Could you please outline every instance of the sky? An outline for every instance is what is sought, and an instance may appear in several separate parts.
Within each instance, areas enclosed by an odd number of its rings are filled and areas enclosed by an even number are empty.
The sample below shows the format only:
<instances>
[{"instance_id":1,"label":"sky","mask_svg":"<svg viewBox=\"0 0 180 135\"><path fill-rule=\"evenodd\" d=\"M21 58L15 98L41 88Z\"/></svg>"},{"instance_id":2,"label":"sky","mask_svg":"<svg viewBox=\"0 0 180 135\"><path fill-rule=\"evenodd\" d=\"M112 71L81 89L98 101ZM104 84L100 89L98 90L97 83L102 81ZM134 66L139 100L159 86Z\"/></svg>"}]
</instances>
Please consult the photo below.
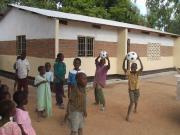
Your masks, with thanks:
<instances>
[{"instance_id":1,"label":"sky","mask_svg":"<svg viewBox=\"0 0 180 135\"><path fill-rule=\"evenodd\" d=\"M146 1L147 0L136 0L136 4L138 8L139 8L142 15L143 15L147 14L147 10L145 5ZM134 0L130 0L133 1L134 3Z\"/></svg>"}]
</instances>

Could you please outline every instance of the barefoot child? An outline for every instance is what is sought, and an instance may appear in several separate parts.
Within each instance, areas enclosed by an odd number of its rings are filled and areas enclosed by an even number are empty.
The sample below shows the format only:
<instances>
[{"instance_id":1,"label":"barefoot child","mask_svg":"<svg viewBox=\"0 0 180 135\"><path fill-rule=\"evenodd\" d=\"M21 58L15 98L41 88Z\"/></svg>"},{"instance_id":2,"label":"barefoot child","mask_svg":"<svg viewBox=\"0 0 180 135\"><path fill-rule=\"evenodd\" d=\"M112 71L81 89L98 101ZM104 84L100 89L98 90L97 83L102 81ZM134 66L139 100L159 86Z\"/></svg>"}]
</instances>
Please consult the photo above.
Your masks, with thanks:
<instances>
[{"instance_id":1,"label":"barefoot child","mask_svg":"<svg viewBox=\"0 0 180 135\"><path fill-rule=\"evenodd\" d=\"M65 98L64 91L64 85L66 70L66 66L64 62L63 63L64 57L65 56L61 53L60 52L57 56L57 58L54 65L54 77L55 75L54 83L55 87L56 99L56 104L62 109L64 109L63 98L64 96Z\"/></svg>"},{"instance_id":2,"label":"barefoot child","mask_svg":"<svg viewBox=\"0 0 180 135\"><path fill-rule=\"evenodd\" d=\"M36 76L35 79L34 85L37 87L37 107L38 117L38 121L40 121L40 119L44 114L45 111L47 116L51 116L52 114L52 104L51 93L50 86L46 78L45 77L45 68L44 66L40 66L38 67L39 75Z\"/></svg>"},{"instance_id":3,"label":"barefoot child","mask_svg":"<svg viewBox=\"0 0 180 135\"><path fill-rule=\"evenodd\" d=\"M80 72L82 73L77 73L76 77L77 83L77 85L76 86L72 88L72 90L70 94L68 106L69 110L68 119L69 117L69 122L71 130L71 134L69 135L83 135L84 118L87 117L86 104L86 92L87 78L85 74L85 73Z\"/></svg>"},{"instance_id":4,"label":"barefoot child","mask_svg":"<svg viewBox=\"0 0 180 135\"><path fill-rule=\"evenodd\" d=\"M52 92L53 89L53 85L54 77L52 70L51 72L51 65L48 61L46 64L45 62L45 69L46 71L45 76L50 86Z\"/></svg>"},{"instance_id":5,"label":"barefoot child","mask_svg":"<svg viewBox=\"0 0 180 135\"><path fill-rule=\"evenodd\" d=\"M22 134L25 135L36 135L35 131L32 126L30 117L28 112L26 111L25 106L25 104L26 106L28 102L27 95L25 92L21 91L16 91L13 96L13 100L15 101L17 105L16 110L15 120L21 129Z\"/></svg>"},{"instance_id":6,"label":"barefoot child","mask_svg":"<svg viewBox=\"0 0 180 135\"><path fill-rule=\"evenodd\" d=\"M99 56L95 59L96 69L94 81L94 85L95 89L94 91L95 97L95 104L98 105L100 104L100 110L103 111L104 111L105 107L105 100L103 92L103 90L102 90L105 86L106 81L106 77L107 73L110 68L110 61L108 57L106 57L107 61L108 61L108 65L105 65L106 61L106 60L101 58L99 62L99 60L100 56Z\"/></svg>"},{"instance_id":7,"label":"barefoot child","mask_svg":"<svg viewBox=\"0 0 180 135\"><path fill-rule=\"evenodd\" d=\"M142 73L143 69L143 65L139 57L137 59L139 60L141 68L137 71L137 65L136 63L132 63L131 66L131 72L130 70L125 68L125 61L127 60L126 56L123 63L123 69L125 73L128 77L128 84L129 94L130 102L126 118L127 121L129 121L130 114L132 110L134 104L135 104L134 111L136 114L137 110L138 100L140 95L139 88L139 75Z\"/></svg>"},{"instance_id":8,"label":"barefoot child","mask_svg":"<svg viewBox=\"0 0 180 135\"><path fill-rule=\"evenodd\" d=\"M1 101L0 104L0 135L22 135L21 131L17 123L13 122L12 116L13 117L15 115L16 111L15 105L12 101L8 100L3 100L5 101Z\"/></svg>"}]
</instances>

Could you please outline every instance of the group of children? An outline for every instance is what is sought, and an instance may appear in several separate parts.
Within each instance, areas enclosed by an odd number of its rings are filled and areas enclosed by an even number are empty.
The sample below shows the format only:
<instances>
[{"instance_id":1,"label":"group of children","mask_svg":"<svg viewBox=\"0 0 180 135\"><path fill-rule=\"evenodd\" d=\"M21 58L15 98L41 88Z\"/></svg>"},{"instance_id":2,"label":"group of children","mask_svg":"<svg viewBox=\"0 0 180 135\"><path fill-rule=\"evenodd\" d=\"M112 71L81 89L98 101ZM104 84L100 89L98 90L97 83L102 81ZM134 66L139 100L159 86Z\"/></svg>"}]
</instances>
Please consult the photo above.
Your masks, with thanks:
<instances>
[{"instance_id":1,"label":"group of children","mask_svg":"<svg viewBox=\"0 0 180 135\"><path fill-rule=\"evenodd\" d=\"M66 98L64 91L65 78L66 70L66 66L64 62L64 55L61 53L59 53L55 61L54 66L54 74L51 70L51 66L50 63L45 63L45 66L39 66L38 69L39 74L35 78L34 85L37 89L36 91L37 99L37 105L36 112L37 110L38 121L40 121L42 117L52 116L52 106L51 91L54 91L56 95L56 103L61 109L65 109L64 108L63 98ZM68 120L70 127L71 131L71 135L82 135L83 132L84 118L87 117L86 104L86 92L87 78L85 73L80 69L81 63L81 58L75 58L73 62L74 68L73 70L69 72L67 81L68 87L68 101L67 108L64 120ZM7 127L12 127L12 132L16 131L17 134L11 134L14 135L22 135L18 132L20 132L24 135L35 135L35 132L31 125L30 117L24 106L27 104L27 100L28 94L22 91L16 91L13 96L13 98L17 105L16 108L13 102L9 100L10 96L4 96L4 100L0 102L0 125L1 127L0 132L3 135L12 135L5 132L11 132ZM105 100L103 92L106 82L106 77L107 73L110 68L110 61L108 57L104 58L98 56L95 60L96 69L94 81L94 87L95 105L99 105L101 111L105 111ZM141 61L139 57L137 58L140 62L141 67L137 72L137 64L132 62L131 66L131 70L125 66L125 61L127 60L125 57L123 64L123 69L128 77L128 81L130 102L128 111L126 119L128 121L134 103L135 105L134 112L136 112L138 103L139 93L139 76L143 70L143 66ZM10 118L14 116L16 124ZM108 63L106 66L106 59Z\"/></svg>"},{"instance_id":2,"label":"group of children","mask_svg":"<svg viewBox=\"0 0 180 135\"><path fill-rule=\"evenodd\" d=\"M32 126L30 117L28 111L26 111L25 106L28 103L27 92L22 91L18 91L14 92L13 97L14 103L11 99L11 94L10 94L8 86L5 85L0 83L0 135L36 135L35 131ZM16 102L16 106L15 104Z\"/></svg>"}]
</instances>

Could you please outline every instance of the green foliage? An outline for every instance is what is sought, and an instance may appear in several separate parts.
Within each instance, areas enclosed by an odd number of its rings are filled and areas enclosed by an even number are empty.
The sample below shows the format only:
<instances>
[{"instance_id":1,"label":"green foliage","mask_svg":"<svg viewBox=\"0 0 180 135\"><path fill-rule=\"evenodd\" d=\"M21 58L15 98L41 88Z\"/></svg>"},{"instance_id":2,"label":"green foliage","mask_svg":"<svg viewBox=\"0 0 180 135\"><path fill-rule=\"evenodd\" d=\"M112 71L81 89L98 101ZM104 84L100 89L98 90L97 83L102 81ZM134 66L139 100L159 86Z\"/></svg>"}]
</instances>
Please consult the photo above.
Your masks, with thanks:
<instances>
[{"instance_id":1,"label":"green foliage","mask_svg":"<svg viewBox=\"0 0 180 135\"><path fill-rule=\"evenodd\" d=\"M147 20L148 24L147 24L149 27L156 28L161 30L173 32L178 33L178 30L175 30L180 27L179 19L180 7L180 1L178 0L147 0L146 3L146 5L148 9Z\"/></svg>"}]
</instances>

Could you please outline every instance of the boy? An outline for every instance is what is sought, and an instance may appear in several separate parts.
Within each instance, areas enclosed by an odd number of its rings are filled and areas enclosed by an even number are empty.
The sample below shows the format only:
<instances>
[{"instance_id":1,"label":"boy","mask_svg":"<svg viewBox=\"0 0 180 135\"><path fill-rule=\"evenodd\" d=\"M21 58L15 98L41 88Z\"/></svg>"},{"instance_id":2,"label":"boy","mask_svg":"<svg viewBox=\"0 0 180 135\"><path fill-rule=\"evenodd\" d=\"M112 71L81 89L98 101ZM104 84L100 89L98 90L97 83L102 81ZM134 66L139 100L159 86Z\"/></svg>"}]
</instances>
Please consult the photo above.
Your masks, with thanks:
<instances>
[{"instance_id":1,"label":"boy","mask_svg":"<svg viewBox=\"0 0 180 135\"><path fill-rule=\"evenodd\" d=\"M96 105L100 104L100 110L103 111L104 111L105 107L105 100L102 88L106 87L105 86L106 81L106 77L107 73L110 68L110 61L108 55L106 58L108 62L108 65L105 65L106 61L106 60L102 58L101 58L99 63L99 61L100 56L99 56L95 59L96 69L94 81L95 92L94 90L95 98L95 103Z\"/></svg>"},{"instance_id":2,"label":"boy","mask_svg":"<svg viewBox=\"0 0 180 135\"><path fill-rule=\"evenodd\" d=\"M71 134L69 135L83 135L84 118L87 117L86 104L86 92L87 78L85 73L81 72L76 74L77 85L76 86L72 88L72 90L70 94L68 106L69 110L68 114L69 122L71 130Z\"/></svg>"},{"instance_id":3,"label":"boy","mask_svg":"<svg viewBox=\"0 0 180 135\"><path fill-rule=\"evenodd\" d=\"M75 58L73 62L74 68L73 70L69 72L68 78L67 83L68 81L68 98L71 92L72 87L76 85L76 79L75 78L77 73L81 71L80 67L81 65L81 59L79 58Z\"/></svg>"},{"instance_id":4,"label":"boy","mask_svg":"<svg viewBox=\"0 0 180 135\"><path fill-rule=\"evenodd\" d=\"M65 56L61 53L60 52L57 56L56 63L55 61L54 68L54 77L55 75L54 82L55 86L56 100L56 104L61 108L59 109L64 109L63 99L64 93L64 87L63 89L65 78L66 70L66 66L64 62L63 63L64 57Z\"/></svg>"},{"instance_id":5,"label":"boy","mask_svg":"<svg viewBox=\"0 0 180 135\"><path fill-rule=\"evenodd\" d=\"M23 88L23 92L24 90L27 94L28 92L28 79L27 79L30 68L30 66L28 60L26 58L26 54L24 51L21 55L21 59L19 59L16 63L16 74L18 82L18 84L17 89L20 90Z\"/></svg>"},{"instance_id":6,"label":"boy","mask_svg":"<svg viewBox=\"0 0 180 135\"><path fill-rule=\"evenodd\" d=\"M137 71L137 65L136 63L132 63L131 66L131 72L128 67L128 69L125 68L125 61L127 60L126 56L123 62L123 69L125 73L128 77L128 84L129 94L130 102L126 118L127 121L129 121L129 117L133 107L133 104L135 104L134 111L135 114L137 111L138 99L140 95L139 88L139 75L142 73L143 69L143 65L139 57L139 55L137 59L139 60L141 68Z\"/></svg>"}]
</instances>

